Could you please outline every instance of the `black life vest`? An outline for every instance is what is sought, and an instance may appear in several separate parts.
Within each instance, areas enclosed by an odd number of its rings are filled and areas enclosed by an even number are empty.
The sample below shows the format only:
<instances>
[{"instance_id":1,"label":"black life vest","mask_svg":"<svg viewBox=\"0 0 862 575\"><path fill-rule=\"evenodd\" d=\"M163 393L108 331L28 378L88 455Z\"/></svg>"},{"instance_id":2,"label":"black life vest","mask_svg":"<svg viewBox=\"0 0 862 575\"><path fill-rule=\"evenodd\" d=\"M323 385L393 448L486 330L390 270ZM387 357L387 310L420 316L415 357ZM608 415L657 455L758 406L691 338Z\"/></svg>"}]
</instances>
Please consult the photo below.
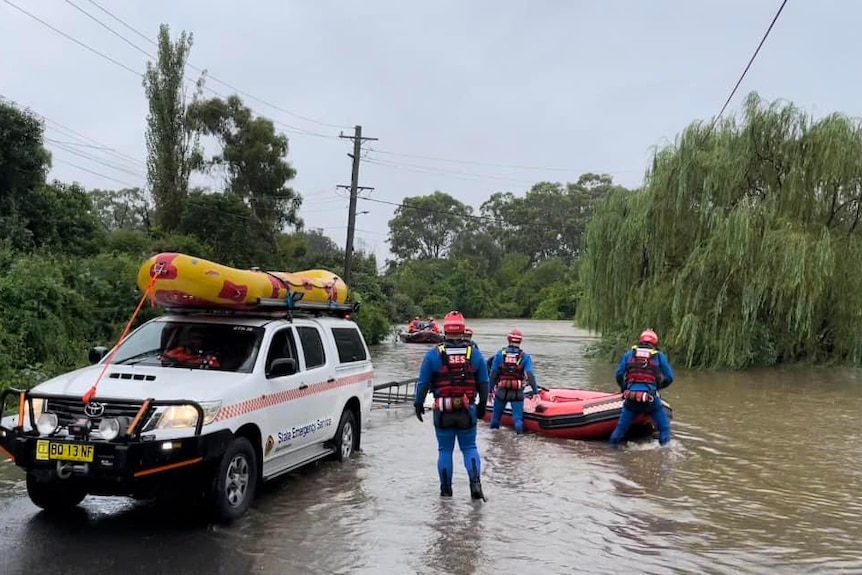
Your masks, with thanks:
<instances>
[{"instance_id":1,"label":"black life vest","mask_svg":"<svg viewBox=\"0 0 862 575\"><path fill-rule=\"evenodd\" d=\"M472 364L472 357L473 347L466 342L462 341L455 342L447 341L437 347L441 360L442 366L440 370L433 375L431 382L431 390L435 398L434 409L442 411L450 411L468 408L477 394L477 386L476 371Z\"/></svg>"},{"instance_id":2,"label":"black life vest","mask_svg":"<svg viewBox=\"0 0 862 575\"><path fill-rule=\"evenodd\" d=\"M499 378L498 386L502 389L508 389L523 390L525 383L525 371L522 362L524 355L523 350L519 349L515 352L509 351L508 347L502 348L503 358Z\"/></svg>"}]
</instances>

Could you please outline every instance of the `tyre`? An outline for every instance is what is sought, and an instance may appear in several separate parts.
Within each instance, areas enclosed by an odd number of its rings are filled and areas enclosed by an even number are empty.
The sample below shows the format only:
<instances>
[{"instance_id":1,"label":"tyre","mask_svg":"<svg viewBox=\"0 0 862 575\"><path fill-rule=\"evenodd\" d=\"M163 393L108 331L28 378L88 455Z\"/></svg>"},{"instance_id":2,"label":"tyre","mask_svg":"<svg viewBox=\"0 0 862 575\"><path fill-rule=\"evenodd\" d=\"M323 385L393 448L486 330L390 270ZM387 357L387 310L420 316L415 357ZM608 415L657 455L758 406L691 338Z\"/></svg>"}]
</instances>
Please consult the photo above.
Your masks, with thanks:
<instances>
[{"instance_id":1,"label":"tyre","mask_svg":"<svg viewBox=\"0 0 862 575\"><path fill-rule=\"evenodd\" d=\"M57 478L41 481L31 472L27 472L26 477L26 486L29 497L35 505L47 511L61 511L70 509L78 505L87 495L85 490L76 486L68 481Z\"/></svg>"},{"instance_id":2,"label":"tyre","mask_svg":"<svg viewBox=\"0 0 862 575\"><path fill-rule=\"evenodd\" d=\"M212 482L210 493L210 506L215 519L222 521L231 521L240 517L247 511L251 504L255 495L259 474L257 457L254 449L249 440L244 437L236 437L228 447L216 469Z\"/></svg>"},{"instance_id":3,"label":"tyre","mask_svg":"<svg viewBox=\"0 0 862 575\"><path fill-rule=\"evenodd\" d=\"M358 429L355 416L351 410L345 409L341 417L338 428L332 442L335 452L331 458L336 461L343 461L349 459L358 447Z\"/></svg>"}]
</instances>

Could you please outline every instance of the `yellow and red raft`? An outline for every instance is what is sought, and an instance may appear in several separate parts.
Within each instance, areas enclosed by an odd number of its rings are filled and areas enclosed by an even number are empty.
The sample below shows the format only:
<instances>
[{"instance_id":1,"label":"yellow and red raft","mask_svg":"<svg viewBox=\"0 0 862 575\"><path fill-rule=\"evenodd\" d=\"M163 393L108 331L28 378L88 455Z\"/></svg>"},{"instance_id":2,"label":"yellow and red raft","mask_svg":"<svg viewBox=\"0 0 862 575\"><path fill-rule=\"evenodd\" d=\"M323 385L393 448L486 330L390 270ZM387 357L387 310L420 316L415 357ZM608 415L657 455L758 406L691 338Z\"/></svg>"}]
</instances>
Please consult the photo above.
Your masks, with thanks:
<instances>
[{"instance_id":1,"label":"yellow and red raft","mask_svg":"<svg viewBox=\"0 0 862 575\"><path fill-rule=\"evenodd\" d=\"M233 268L181 253L160 253L147 260L140 268L137 279L138 288L145 291L152 280L151 296L157 305L173 308L195 308L247 310L259 308L261 300L287 299L289 294L304 303L345 304L348 294L348 286L339 276L327 270L315 269L293 272L264 271L257 268L246 270Z\"/></svg>"}]
</instances>

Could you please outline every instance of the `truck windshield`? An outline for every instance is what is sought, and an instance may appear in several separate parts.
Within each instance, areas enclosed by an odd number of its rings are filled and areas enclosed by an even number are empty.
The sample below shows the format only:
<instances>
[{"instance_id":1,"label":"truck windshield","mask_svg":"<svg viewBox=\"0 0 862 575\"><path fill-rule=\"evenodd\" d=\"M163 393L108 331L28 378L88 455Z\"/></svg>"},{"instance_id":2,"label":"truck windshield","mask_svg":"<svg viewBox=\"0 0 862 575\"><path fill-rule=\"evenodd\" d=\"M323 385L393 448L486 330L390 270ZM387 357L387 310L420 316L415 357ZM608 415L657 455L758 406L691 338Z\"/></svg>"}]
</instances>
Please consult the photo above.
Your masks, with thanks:
<instances>
[{"instance_id":1,"label":"truck windshield","mask_svg":"<svg viewBox=\"0 0 862 575\"><path fill-rule=\"evenodd\" d=\"M174 322L156 321L145 325L127 338L120 346L115 355L112 363L119 365L155 365L167 367L202 369L248 373L252 371L261 346L264 330L258 327L187 322Z\"/></svg>"}]
</instances>

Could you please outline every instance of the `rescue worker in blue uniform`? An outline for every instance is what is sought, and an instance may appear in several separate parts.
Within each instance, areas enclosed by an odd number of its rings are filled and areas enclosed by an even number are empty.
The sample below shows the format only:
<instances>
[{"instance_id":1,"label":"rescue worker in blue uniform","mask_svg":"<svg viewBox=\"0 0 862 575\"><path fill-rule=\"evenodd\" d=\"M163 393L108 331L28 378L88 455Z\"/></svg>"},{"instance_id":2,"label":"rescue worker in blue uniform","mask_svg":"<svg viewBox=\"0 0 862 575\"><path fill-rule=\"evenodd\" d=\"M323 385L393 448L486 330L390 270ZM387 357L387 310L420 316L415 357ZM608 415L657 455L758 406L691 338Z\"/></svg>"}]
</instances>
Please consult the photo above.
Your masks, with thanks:
<instances>
[{"instance_id":1,"label":"rescue worker in blue uniform","mask_svg":"<svg viewBox=\"0 0 862 575\"><path fill-rule=\"evenodd\" d=\"M670 423L662 403L659 391L669 386L674 381L674 375L664 352L658 350L658 336L651 328L641 332L638 345L633 346L621 359L615 374L617 382L622 392L624 401L622 411L617 425L610 438L611 445L618 445L628 431L633 421L638 415L646 413L652 418L658 428L660 445L665 445L670 441L671 433Z\"/></svg>"},{"instance_id":2,"label":"rescue worker in blue uniform","mask_svg":"<svg viewBox=\"0 0 862 575\"><path fill-rule=\"evenodd\" d=\"M503 413L507 403L511 403L514 426L516 434L523 434L524 389L527 382L531 387L531 394L539 393L531 356L520 348L523 338L522 332L517 328L510 331L507 337L508 345L496 353L491 364L490 379L495 390L493 411L490 426L493 430L499 428Z\"/></svg>"},{"instance_id":3,"label":"rescue worker in blue uniform","mask_svg":"<svg viewBox=\"0 0 862 575\"><path fill-rule=\"evenodd\" d=\"M469 479L471 498L485 500L481 484L481 461L476 442L478 419L484 417L489 391L489 381L486 362L479 351L463 339L465 327L464 316L459 312L453 311L446 315L443 322L444 342L428 351L423 359L416 387L414 405L416 417L423 422L425 396L430 390L434 398L433 420L438 444L438 470L441 496L452 497L453 455L455 442L457 438Z\"/></svg>"}]
</instances>

